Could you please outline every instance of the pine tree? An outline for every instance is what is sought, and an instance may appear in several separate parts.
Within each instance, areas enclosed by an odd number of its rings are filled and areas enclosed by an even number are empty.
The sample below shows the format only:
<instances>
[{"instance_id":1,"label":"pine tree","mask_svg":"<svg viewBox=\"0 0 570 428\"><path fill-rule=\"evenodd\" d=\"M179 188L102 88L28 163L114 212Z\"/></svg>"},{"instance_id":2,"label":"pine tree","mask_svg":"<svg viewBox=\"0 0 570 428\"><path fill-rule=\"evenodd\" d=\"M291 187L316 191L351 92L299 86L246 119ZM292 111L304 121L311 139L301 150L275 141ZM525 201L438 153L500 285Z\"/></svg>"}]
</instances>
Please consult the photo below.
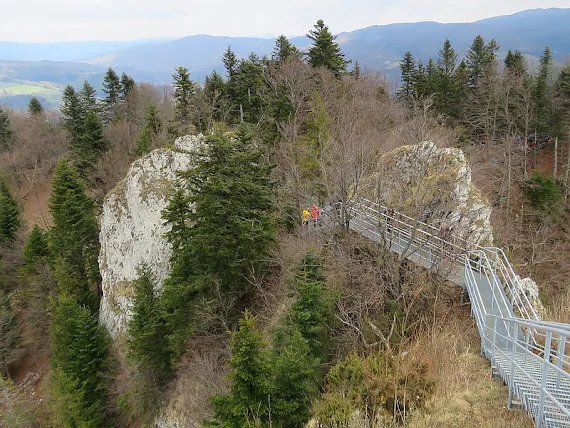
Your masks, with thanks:
<instances>
[{"instance_id":1,"label":"pine tree","mask_svg":"<svg viewBox=\"0 0 570 428\"><path fill-rule=\"evenodd\" d=\"M109 67L104 77L103 82L103 92L106 94L105 103L109 109L114 107L120 99L121 89L121 82L116 72L110 67Z\"/></svg>"},{"instance_id":2,"label":"pine tree","mask_svg":"<svg viewBox=\"0 0 570 428\"><path fill-rule=\"evenodd\" d=\"M274 49L271 56L274 61L280 62L284 62L295 59L296 60L300 59L301 55L300 51L288 40L286 36L280 35L276 40Z\"/></svg>"},{"instance_id":3,"label":"pine tree","mask_svg":"<svg viewBox=\"0 0 570 428\"><path fill-rule=\"evenodd\" d=\"M48 245L48 234L36 224L35 224L30 233L22 250L22 256L24 267L28 270L35 270L38 264L45 260L49 254Z\"/></svg>"},{"instance_id":4,"label":"pine tree","mask_svg":"<svg viewBox=\"0 0 570 428\"><path fill-rule=\"evenodd\" d=\"M20 208L17 201L13 197L6 183L0 178L0 244L3 246L10 245L15 239L18 231L21 225L20 212Z\"/></svg>"},{"instance_id":5,"label":"pine tree","mask_svg":"<svg viewBox=\"0 0 570 428\"><path fill-rule=\"evenodd\" d=\"M132 77L123 72L121 76L120 83L120 96L122 99L126 99L129 93L136 87L136 83Z\"/></svg>"},{"instance_id":6,"label":"pine tree","mask_svg":"<svg viewBox=\"0 0 570 428\"><path fill-rule=\"evenodd\" d=\"M43 112L43 108L40 102L36 97L32 97L29 102L28 107L28 113L32 116L38 116L42 114Z\"/></svg>"},{"instance_id":7,"label":"pine tree","mask_svg":"<svg viewBox=\"0 0 570 428\"><path fill-rule=\"evenodd\" d=\"M231 371L229 378L231 385L229 394L213 396L211 400L214 408L214 416L220 423L214 422L210 425L232 428L240 428L248 426L264 426L269 422L270 410L270 369L269 354L266 348L266 344L255 327L255 318L246 311L239 323L239 329L232 334L230 367Z\"/></svg>"},{"instance_id":8,"label":"pine tree","mask_svg":"<svg viewBox=\"0 0 570 428\"><path fill-rule=\"evenodd\" d=\"M50 252L56 261L61 259L70 266L68 270L82 287L90 281L97 285L101 284L97 259L99 251L98 228L96 219L93 214L94 203L86 196L84 184L76 170L62 157L56 168L52 185L52 193L48 203L54 226L49 231L49 244ZM93 300L90 298L80 301L85 304L91 304Z\"/></svg>"},{"instance_id":9,"label":"pine tree","mask_svg":"<svg viewBox=\"0 0 570 428\"><path fill-rule=\"evenodd\" d=\"M0 152L7 151L10 147L11 140L13 132L10 126L10 117L7 110L0 107Z\"/></svg>"},{"instance_id":10,"label":"pine tree","mask_svg":"<svg viewBox=\"0 0 570 428\"><path fill-rule=\"evenodd\" d=\"M346 66L351 61L346 61L337 42L327 26L325 25L323 20L318 20L313 30L309 31L307 37L313 41L308 53L308 62L311 66L316 67L322 66L327 68L337 76L346 71Z\"/></svg>"},{"instance_id":11,"label":"pine tree","mask_svg":"<svg viewBox=\"0 0 570 428\"><path fill-rule=\"evenodd\" d=\"M51 344L51 376L52 400L55 420L58 426L74 426L95 427L102 426L104 419L105 397L105 389L103 375L107 356L108 340L105 329L99 325L97 320L87 308L79 303L73 296L67 293L60 293L52 305Z\"/></svg>"},{"instance_id":12,"label":"pine tree","mask_svg":"<svg viewBox=\"0 0 570 428\"><path fill-rule=\"evenodd\" d=\"M177 67L174 75L173 73L174 84L173 82L176 114L177 119L182 123L186 125L189 124L192 113L192 101L196 91L196 84L190 80L190 74L186 67Z\"/></svg>"},{"instance_id":13,"label":"pine tree","mask_svg":"<svg viewBox=\"0 0 570 428\"><path fill-rule=\"evenodd\" d=\"M166 327L155 291L152 273L146 265L139 269L139 276L134 285L135 291L132 312L132 317L129 323L128 355L134 361L136 366L150 373L156 384L154 386L163 386L171 372L170 357L167 346Z\"/></svg>"}]
</instances>

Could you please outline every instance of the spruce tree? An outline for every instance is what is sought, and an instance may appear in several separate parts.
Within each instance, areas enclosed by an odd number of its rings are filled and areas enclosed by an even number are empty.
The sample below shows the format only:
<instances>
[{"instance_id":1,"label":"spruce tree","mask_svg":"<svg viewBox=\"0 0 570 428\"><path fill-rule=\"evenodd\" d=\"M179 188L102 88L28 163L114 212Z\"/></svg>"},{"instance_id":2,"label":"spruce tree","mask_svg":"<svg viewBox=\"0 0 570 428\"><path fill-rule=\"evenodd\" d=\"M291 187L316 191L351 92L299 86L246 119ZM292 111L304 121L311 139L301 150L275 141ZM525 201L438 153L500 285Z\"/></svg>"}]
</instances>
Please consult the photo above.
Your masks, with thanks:
<instances>
[{"instance_id":1,"label":"spruce tree","mask_svg":"<svg viewBox=\"0 0 570 428\"><path fill-rule=\"evenodd\" d=\"M214 415L217 421L210 424L214 426L221 426L230 428L240 428L248 426L264 426L268 424L270 415L270 397L271 393L269 353L266 348L267 346L262 337L255 327L255 318L246 311L239 323L239 329L232 334L230 367L231 371L229 378L231 382L230 394L216 395L211 399L214 409Z\"/></svg>"},{"instance_id":2,"label":"spruce tree","mask_svg":"<svg viewBox=\"0 0 570 428\"><path fill-rule=\"evenodd\" d=\"M305 426L309 419L311 402L317 395L319 390L318 375L320 364L320 360L312 354L309 344L299 331L293 330L280 342L271 355L272 383L271 391L273 391L271 402L272 421L278 426L287 427L294 427Z\"/></svg>"},{"instance_id":3,"label":"spruce tree","mask_svg":"<svg viewBox=\"0 0 570 428\"><path fill-rule=\"evenodd\" d=\"M294 59L298 60L301 56L300 51L288 40L286 36L280 35L276 40L274 49L271 56L274 61L281 62L285 62Z\"/></svg>"},{"instance_id":4,"label":"spruce tree","mask_svg":"<svg viewBox=\"0 0 570 428\"><path fill-rule=\"evenodd\" d=\"M402 85L398 88L397 92L398 98L409 101L417 95L417 78L418 72L415 60L412 54L408 50L405 54L400 63Z\"/></svg>"},{"instance_id":5,"label":"spruce tree","mask_svg":"<svg viewBox=\"0 0 570 428\"><path fill-rule=\"evenodd\" d=\"M265 89L265 85L263 73L263 67L260 60L255 54L251 54L247 59L240 62L233 76L232 82L233 96L232 102L239 107L240 115L240 121L257 124L262 114L263 108L265 105L263 93Z\"/></svg>"},{"instance_id":6,"label":"spruce tree","mask_svg":"<svg viewBox=\"0 0 570 428\"><path fill-rule=\"evenodd\" d=\"M156 137L160 131L161 127L161 121L158 116L156 106L151 104L152 105L147 106L145 119L146 121L145 125L138 138L136 154L140 156L148 153L155 142Z\"/></svg>"},{"instance_id":7,"label":"spruce tree","mask_svg":"<svg viewBox=\"0 0 570 428\"><path fill-rule=\"evenodd\" d=\"M11 140L13 133L10 124L10 117L8 111L0 106L0 152L7 151L10 147Z\"/></svg>"},{"instance_id":8,"label":"spruce tree","mask_svg":"<svg viewBox=\"0 0 570 428\"><path fill-rule=\"evenodd\" d=\"M84 118L83 111L78 95L75 90L71 85L67 85L63 92L61 105L60 106L60 110L64 116L63 122L65 127L69 133L70 139L70 143L72 148L78 144L79 144L79 139L83 131L83 122Z\"/></svg>"},{"instance_id":9,"label":"spruce tree","mask_svg":"<svg viewBox=\"0 0 570 428\"><path fill-rule=\"evenodd\" d=\"M526 66L526 62L521 52L517 50L513 53L510 49L505 58L504 64L506 69L511 73L516 76L524 76L527 71Z\"/></svg>"},{"instance_id":10,"label":"spruce tree","mask_svg":"<svg viewBox=\"0 0 570 428\"><path fill-rule=\"evenodd\" d=\"M129 323L128 355L134 362L137 367L151 374L148 378L155 379L155 386L161 387L167 381L172 369L166 334L166 327L155 291L152 273L146 265L139 269L139 276L134 285L135 291L132 312L132 317Z\"/></svg>"},{"instance_id":11,"label":"spruce tree","mask_svg":"<svg viewBox=\"0 0 570 428\"><path fill-rule=\"evenodd\" d=\"M309 31L307 37L313 41L308 53L308 62L311 66L316 67L324 66L338 76L346 71L346 67L349 62L344 59L344 55L335 39L336 39L329 30L329 28L325 25L323 20L318 20L313 30Z\"/></svg>"},{"instance_id":12,"label":"spruce tree","mask_svg":"<svg viewBox=\"0 0 570 428\"><path fill-rule=\"evenodd\" d=\"M13 197L6 183L0 177L0 245L10 245L15 239L18 231L21 225L20 212L20 208L18 202Z\"/></svg>"},{"instance_id":13,"label":"spruce tree","mask_svg":"<svg viewBox=\"0 0 570 428\"><path fill-rule=\"evenodd\" d=\"M175 193L163 215L166 222L172 228L167 237L173 248L172 267L162 298L169 324L171 343L174 353L178 353L189 331L193 301L197 294L211 296L217 289L224 299L228 296L242 296L251 290L250 274L263 267L263 262L274 239L274 229L271 213L273 209L273 181L270 177L271 166L264 162L263 154L247 134L231 135L213 135L194 155L194 168L180 176L181 188Z\"/></svg>"},{"instance_id":14,"label":"spruce tree","mask_svg":"<svg viewBox=\"0 0 570 428\"><path fill-rule=\"evenodd\" d=\"M91 86L86 79L81 89L78 94L78 99L81 111L81 117L84 122L87 113L91 110L97 110L98 106L97 105L96 90Z\"/></svg>"},{"instance_id":15,"label":"spruce tree","mask_svg":"<svg viewBox=\"0 0 570 428\"><path fill-rule=\"evenodd\" d=\"M222 57L222 62L226 70L227 80L231 80L236 71L240 61L234 51L228 46Z\"/></svg>"},{"instance_id":16,"label":"spruce tree","mask_svg":"<svg viewBox=\"0 0 570 428\"><path fill-rule=\"evenodd\" d=\"M210 75L205 77L204 91L204 95L213 109L213 119L216 120L221 121L223 117L222 106L227 103L227 95L228 91L227 84L219 73L214 70Z\"/></svg>"},{"instance_id":17,"label":"spruce tree","mask_svg":"<svg viewBox=\"0 0 570 428\"><path fill-rule=\"evenodd\" d=\"M192 112L192 103L196 90L196 85L190 78L190 74L187 68L182 66L176 68L176 71L173 75L174 82L173 82L175 102L176 116L181 123L186 125L190 123Z\"/></svg>"},{"instance_id":18,"label":"spruce tree","mask_svg":"<svg viewBox=\"0 0 570 428\"><path fill-rule=\"evenodd\" d=\"M109 109L113 108L117 103L120 97L121 91L121 82L119 77L115 71L110 67L109 67L104 77L103 84L103 92L106 94L105 103Z\"/></svg>"},{"instance_id":19,"label":"spruce tree","mask_svg":"<svg viewBox=\"0 0 570 428\"><path fill-rule=\"evenodd\" d=\"M361 78L362 74L359 62L357 61L356 61L353 68L350 73L351 76L357 80Z\"/></svg>"},{"instance_id":20,"label":"spruce tree","mask_svg":"<svg viewBox=\"0 0 570 428\"><path fill-rule=\"evenodd\" d=\"M466 63L468 70L468 84L470 88L474 88L485 72L485 69L491 59L490 50L484 39L481 35L477 35L474 39L466 55Z\"/></svg>"},{"instance_id":21,"label":"spruce tree","mask_svg":"<svg viewBox=\"0 0 570 428\"><path fill-rule=\"evenodd\" d=\"M36 224L35 224L30 233L22 250L22 256L24 267L28 270L34 270L37 268L38 264L47 259L49 253L48 246L48 238L47 233Z\"/></svg>"},{"instance_id":22,"label":"spruce tree","mask_svg":"<svg viewBox=\"0 0 570 428\"><path fill-rule=\"evenodd\" d=\"M550 131L551 121L552 98L550 81L553 58L549 47L546 47L540 59L539 70L538 74L536 77L532 91L534 103L535 118L534 122L534 126L538 133L546 133Z\"/></svg>"},{"instance_id":23,"label":"spruce tree","mask_svg":"<svg viewBox=\"0 0 570 428\"><path fill-rule=\"evenodd\" d=\"M95 110L91 109L86 112L82 128L82 132L77 141L72 147L72 153L74 164L78 170L83 176L87 176L90 171L97 160L107 149L107 143L103 133L103 125L101 120Z\"/></svg>"},{"instance_id":24,"label":"spruce tree","mask_svg":"<svg viewBox=\"0 0 570 428\"><path fill-rule=\"evenodd\" d=\"M11 308L9 295L2 289L0 289L0 376L8 376L10 372L10 366L17 362L21 355L23 350L21 337L19 331L18 315Z\"/></svg>"},{"instance_id":25,"label":"spruce tree","mask_svg":"<svg viewBox=\"0 0 570 428\"><path fill-rule=\"evenodd\" d=\"M123 72L121 76L120 83L120 96L122 99L126 99L126 98L131 91L136 87L136 83L132 77Z\"/></svg>"},{"instance_id":26,"label":"spruce tree","mask_svg":"<svg viewBox=\"0 0 570 428\"><path fill-rule=\"evenodd\" d=\"M437 73L438 75L437 90L435 94L435 105L438 111L449 117L453 117L458 115L458 110L457 105L459 101L457 97L455 82L455 75L457 55L448 38L439 52L439 56L437 62Z\"/></svg>"},{"instance_id":27,"label":"spruce tree","mask_svg":"<svg viewBox=\"0 0 570 428\"><path fill-rule=\"evenodd\" d=\"M334 297L327 287L322 266L322 261L314 254L308 253L303 259L295 280L294 289L297 299L293 304L288 316L290 328L299 331L302 337L307 340L312 355L322 359L327 351L328 341L327 326L332 320L333 313Z\"/></svg>"},{"instance_id":28,"label":"spruce tree","mask_svg":"<svg viewBox=\"0 0 570 428\"><path fill-rule=\"evenodd\" d=\"M43 108L40 102L36 97L32 97L29 102L28 107L28 113L32 116L38 116L42 114L43 112Z\"/></svg>"},{"instance_id":29,"label":"spruce tree","mask_svg":"<svg viewBox=\"0 0 570 428\"><path fill-rule=\"evenodd\" d=\"M54 226L49 231L49 244L50 252L55 261L61 259L70 267L69 271L83 288L89 280L95 285L100 285L100 278L97 258L99 251L98 228L96 219L93 214L94 204L85 193L84 183L77 172L65 159L61 158L56 168L52 185L52 193L48 203ZM81 303L91 305L95 311L92 298L81 299Z\"/></svg>"},{"instance_id":30,"label":"spruce tree","mask_svg":"<svg viewBox=\"0 0 570 428\"><path fill-rule=\"evenodd\" d=\"M87 427L97 427L103 425L106 394L103 376L107 357L108 341L105 329L99 325L97 319L92 314L89 309L82 305L71 295L67 293L59 293L52 306L51 343L51 377L52 399L55 421L58 426Z\"/></svg>"}]
</instances>

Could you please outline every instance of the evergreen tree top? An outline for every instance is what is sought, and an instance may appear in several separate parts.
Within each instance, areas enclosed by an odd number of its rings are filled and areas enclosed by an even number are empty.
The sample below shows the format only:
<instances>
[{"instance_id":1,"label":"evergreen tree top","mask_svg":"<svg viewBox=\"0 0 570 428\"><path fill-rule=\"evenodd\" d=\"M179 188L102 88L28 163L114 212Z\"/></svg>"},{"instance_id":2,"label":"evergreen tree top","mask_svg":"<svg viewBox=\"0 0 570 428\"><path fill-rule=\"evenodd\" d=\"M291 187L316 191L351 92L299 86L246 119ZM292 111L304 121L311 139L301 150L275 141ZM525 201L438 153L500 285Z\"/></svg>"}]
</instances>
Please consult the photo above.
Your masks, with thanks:
<instances>
[{"instance_id":1,"label":"evergreen tree top","mask_svg":"<svg viewBox=\"0 0 570 428\"><path fill-rule=\"evenodd\" d=\"M313 42L308 53L309 58L308 62L311 66L316 67L323 66L332 71L336 76L346 71L346 65L351 62L345 60L340 48L333 35L321 18L314 26L314 30L310 30L307 35Z\"/></svg>"}]
</instances>

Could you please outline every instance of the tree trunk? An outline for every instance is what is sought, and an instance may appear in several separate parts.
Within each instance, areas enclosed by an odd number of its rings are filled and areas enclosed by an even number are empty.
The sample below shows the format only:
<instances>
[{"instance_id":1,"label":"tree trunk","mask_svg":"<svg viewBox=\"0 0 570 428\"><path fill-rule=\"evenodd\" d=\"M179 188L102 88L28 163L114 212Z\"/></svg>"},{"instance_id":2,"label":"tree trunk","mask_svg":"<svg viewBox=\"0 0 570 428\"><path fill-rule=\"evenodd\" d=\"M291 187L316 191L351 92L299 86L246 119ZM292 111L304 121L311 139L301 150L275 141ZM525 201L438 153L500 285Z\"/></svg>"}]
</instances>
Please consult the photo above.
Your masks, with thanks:
<instances>
[{"instance_id":1,"label":"tree trunk","mask_svg":"<svg viewBox=\"0 0 570 428\"><path fill-rule=\"evenodd\" d=\"M556 137L555 140L554 158L553 173L553 180L556 181L557 179L557 174L558 154L558 137Z\"/></svg>"},{"instance_id":2,"label":"tree trunk","mask_svg":"<svg viewBox=\"0 0 570 428\"><path fill-rule=\"evenodd\" d=\"M566 156L566 171L564 171L564 202L565 204L568 200L568 174L570 171L570 140L568 143L568 153Z\"/></svg>"}]
</instances>

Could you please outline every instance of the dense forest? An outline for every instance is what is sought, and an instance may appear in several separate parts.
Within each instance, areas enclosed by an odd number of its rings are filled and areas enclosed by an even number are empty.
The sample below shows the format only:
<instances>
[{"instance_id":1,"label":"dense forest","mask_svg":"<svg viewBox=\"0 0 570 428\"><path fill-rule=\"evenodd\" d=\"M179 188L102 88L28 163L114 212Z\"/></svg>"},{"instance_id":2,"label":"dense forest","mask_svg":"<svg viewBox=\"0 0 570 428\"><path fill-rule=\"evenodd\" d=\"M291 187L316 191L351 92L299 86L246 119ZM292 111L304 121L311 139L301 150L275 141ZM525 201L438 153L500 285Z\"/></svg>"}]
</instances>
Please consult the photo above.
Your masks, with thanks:
<instances>
[{"instance_id":1,"label":"dense forest","mask_svg":"<svg viewBox=\"0 0 570 428\"><path fill-rule=\"evenodd\" d=\"M478 354L478 337L467 308L460 306L456 287L350 232L341 222L329 234L307 234L301 225L301 211L312 204L355 201L361 179L374 171L378 157L400 146L428 141L464 150L472 166L474 181L492 206L496 245L507 249L521 275L531 275L539 284L549 318L568 323L567 261L568 179L570 168L570 66L555 65L546 46L536 73L529 72L524 55L510 50L503 62L497 58L498 42L476 37L464 59L458 58L449 39L427 65L416 61L409 51L401 60L402 84L392 95L382 76L366 73L344 56L328 27L320 19L308 34L313 44L303 53L280 35L270 56L238 58L229 46L223 57L225 77L213 71L202 84L193 81L187 67L175 68L171 86L155 87L109 69L105 75L101 98L87 81L81 88L66 87L59 112L47 111L32 97L27 113L0 109L0 352L0 420L4 426L151 426L167 405L178 400L189 414L186 424L228 427L261 426L382 426L386 425L441 426L447 424L506 426L532 424L527 416L504 409L505 391L498 382L485 378L488 368ZM127 341L113 342L98 321L101 286L98 215L105 195L122 179L132 162L156 148L171 147L175 137L203 133L206 143L192 155L195 168L181 174L162 220L171 227L167 237L172 247L171 270L161 294L157 294L151 268L140 265ZM30 388L22 379L33 370L42 374Z\"/></svg>"}]
</instances>

